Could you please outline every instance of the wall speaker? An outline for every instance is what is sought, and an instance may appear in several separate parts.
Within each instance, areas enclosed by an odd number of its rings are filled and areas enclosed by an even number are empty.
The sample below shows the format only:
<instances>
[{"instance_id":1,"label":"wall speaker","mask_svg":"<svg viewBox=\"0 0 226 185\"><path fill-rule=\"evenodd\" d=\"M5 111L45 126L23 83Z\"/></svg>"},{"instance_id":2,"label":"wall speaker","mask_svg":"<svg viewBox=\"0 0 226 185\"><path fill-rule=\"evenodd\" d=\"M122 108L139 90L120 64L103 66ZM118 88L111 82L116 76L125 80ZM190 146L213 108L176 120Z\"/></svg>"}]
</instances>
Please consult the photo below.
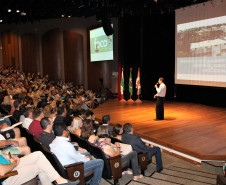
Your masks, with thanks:
<instances>
[{"instance_id":1,"label":"wall speaker","mask_svg":"<svg viewBox=\"0 0 226 185\"><path fill-rule=\"evenodd\" d=\"M114 31L111 25L111 19L109 18L104 18L102 19L102 23L103 29L104 31L107 36L111 35L115 32Z\"/></svg>"}]
</instances>

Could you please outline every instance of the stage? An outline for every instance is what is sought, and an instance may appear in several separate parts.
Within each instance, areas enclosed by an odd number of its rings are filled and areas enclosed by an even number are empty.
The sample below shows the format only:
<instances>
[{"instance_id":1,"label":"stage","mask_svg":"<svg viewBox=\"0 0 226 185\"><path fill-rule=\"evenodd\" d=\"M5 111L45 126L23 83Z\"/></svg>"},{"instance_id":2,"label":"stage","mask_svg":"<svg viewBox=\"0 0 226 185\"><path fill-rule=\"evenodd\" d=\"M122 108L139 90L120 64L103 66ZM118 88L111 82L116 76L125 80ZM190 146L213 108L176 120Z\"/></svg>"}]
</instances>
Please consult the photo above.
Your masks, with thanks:
<instances>
[{"instance_id":1,"label":"stage","mask_svg":"<svg viewBox=\"0 0 226 185\"><path fill-rule=\"evenodd\" d=\"M155 101L145 101L141 104L132 103L132 104L125 103L127 104L118 103L118 100L114 99L115 100L109 100L101 105L96 109L93 110L97 118L101 119L103 115L109 114L111 117L111 124L113 125L117 123L124 124L130 122L134 128L134 133L145 139L158 144L182 153L192 156L201 160L226 160L226 112L225 108L207 106L199 104L181 102L167 101L165 103L165 120L161 121L154 121L155 117Z\"/></svg>"}]
</instances>

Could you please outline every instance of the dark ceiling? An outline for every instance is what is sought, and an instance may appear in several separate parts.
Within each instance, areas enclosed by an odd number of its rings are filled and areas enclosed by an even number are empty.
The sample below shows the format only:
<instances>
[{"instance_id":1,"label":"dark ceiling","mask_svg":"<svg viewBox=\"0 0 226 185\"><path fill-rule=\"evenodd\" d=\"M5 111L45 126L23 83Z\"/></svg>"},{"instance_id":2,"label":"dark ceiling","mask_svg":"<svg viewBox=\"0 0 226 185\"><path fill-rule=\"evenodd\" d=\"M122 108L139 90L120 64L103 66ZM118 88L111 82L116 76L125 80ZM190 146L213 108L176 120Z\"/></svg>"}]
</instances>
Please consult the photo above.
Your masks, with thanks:
<instances>
[{"instance_id":1,"label":"dark ceiling","mask_svg":"<svg viewBox=\"0 0 226 185\"><path fill-rule=\"evenodd\" d=\"M210 0L0 0L0 22L9 24L13 23L17 23L24 22L22 23L38 21L45 19L58 18L81 17L88 17L97 14L101 16L113 17L138 15L142 14L146 16L150 16L156 14L163 14L172 13L174 10L179 8L194 5L192 4L204 3Z\"/></svg>"}]
</instances>

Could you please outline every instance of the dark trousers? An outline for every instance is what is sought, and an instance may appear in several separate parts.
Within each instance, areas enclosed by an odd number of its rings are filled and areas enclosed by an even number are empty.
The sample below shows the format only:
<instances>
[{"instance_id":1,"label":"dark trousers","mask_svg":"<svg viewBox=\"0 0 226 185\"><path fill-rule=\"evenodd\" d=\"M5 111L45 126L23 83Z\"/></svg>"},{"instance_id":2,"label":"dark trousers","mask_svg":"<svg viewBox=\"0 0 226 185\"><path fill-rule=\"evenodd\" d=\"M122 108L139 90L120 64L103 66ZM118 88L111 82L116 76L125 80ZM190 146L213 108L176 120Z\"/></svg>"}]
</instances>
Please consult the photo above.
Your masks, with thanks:
<instances>
[{"instance_id":1,"label":"dark trousers","mask_svg":"<svg viewBox=\"0 0 226 185\"><path fill-rule=\"evenodd\" d=\"M164 120L164 103L165 97L157 97L156 108L156 119L163 120Z\"/></svg>"},{"instance_id":2,"label":"dark trousers","mask_svg":"<svg viewBox=\"0 0 226 185\"><path fill-rule=\"evenodd\" d=\"M148 160L151 160L153 155L154 157L155 155L156 161L156 170L161 170L163 167L162 162L161 151L159 147L152 147L154 148L150 148L148 151Z\"/></svg>"}]
</instances>

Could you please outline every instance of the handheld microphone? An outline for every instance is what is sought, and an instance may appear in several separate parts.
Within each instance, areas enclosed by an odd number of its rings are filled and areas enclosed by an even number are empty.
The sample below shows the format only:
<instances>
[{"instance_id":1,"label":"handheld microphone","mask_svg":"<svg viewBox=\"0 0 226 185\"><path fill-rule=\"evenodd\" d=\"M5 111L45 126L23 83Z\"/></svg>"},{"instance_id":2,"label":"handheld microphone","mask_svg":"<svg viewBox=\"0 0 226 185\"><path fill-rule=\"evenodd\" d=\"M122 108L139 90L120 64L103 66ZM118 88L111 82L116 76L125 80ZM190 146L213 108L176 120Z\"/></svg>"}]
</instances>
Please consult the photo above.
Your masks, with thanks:
<instances>
[{"instance_id":1,"label":"handheld microphone","mask_svg":"<svg viewBox=\"0 0 226 185\"><path fill-rule=\"evenodd\" d=\"M158 82L157 82L154 87L154 89L157 84L158 86Z\"/></svg>"}]
</instances>

